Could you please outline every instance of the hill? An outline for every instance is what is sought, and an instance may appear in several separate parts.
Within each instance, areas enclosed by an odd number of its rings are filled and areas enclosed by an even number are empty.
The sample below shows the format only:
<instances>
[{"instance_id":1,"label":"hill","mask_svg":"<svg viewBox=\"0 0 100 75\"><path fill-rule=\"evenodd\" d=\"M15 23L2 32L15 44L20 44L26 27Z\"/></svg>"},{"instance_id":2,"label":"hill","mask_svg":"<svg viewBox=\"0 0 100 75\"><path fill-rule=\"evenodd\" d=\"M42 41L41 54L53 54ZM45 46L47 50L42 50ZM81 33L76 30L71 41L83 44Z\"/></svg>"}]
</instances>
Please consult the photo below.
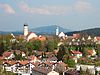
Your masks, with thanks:
<instances>
[{"instance_id":1,"label":"hill","mask_svg":"<svg viewBox=\"0 0 100 75\"><path fill-rule=\"evenodd\" d=\"M75 33L85 33L89 35L100 36L100 28L91 28L93 29L88 29L80 31L67 32L66 34L69 35L71 35Z\"/></svg>"},{"instance_id":2,"label":"hill","mask_svg":"<svg viewBox=\"0 0 100 75\"><path fill-rule=\"evenodd\" d=\"M65 29L59 26L54 25L50 25L52 26L46 26L35 28L29 30L38 34L55 34L57 26L58 27L59 27L59 32L68 32L72 30L68 29Z\"/></svg>"}]
</instances>

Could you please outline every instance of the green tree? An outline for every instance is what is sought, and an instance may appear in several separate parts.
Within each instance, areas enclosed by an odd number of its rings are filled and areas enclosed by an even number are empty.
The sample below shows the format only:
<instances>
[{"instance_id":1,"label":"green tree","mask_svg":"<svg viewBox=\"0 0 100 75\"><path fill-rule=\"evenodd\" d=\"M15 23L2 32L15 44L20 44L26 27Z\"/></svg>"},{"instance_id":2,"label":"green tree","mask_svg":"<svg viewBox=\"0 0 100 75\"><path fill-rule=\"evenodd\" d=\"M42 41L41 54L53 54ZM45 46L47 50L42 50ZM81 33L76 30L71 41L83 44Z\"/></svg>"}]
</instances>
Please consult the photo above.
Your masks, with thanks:
<instances>
[{"instance_id":1,"label":"green tree","mask_svg":"<svg viewBox=\"0 0 100 75\"><path fill-rule=\"evenodd\" d=\"M69 67L75 67L75 61L72 59L68 59L66 63L66 65L67 63Z\"/></svg>"},{"instance_id":2,"label":"green tree","mask_svg":"<svg viewBox=\"0 0 100 75\"><path fill-rule=\"evenodd\" d=\"M40 40L34 40L33 42L34 50L40 50L41 48L41 46L42 44Z\"/></svg>"},{"instance_id":3,"label":"green tree","mask_svg":"<svg viewBox=\"0 0 100 75\"><path fill-rule=\"evenodd\" d=\"M100 44L96 44L96 52L99 57L100 57Z\"/></svg>"},{"instance_id":4,"label":"green tree","mask_svg":"<svg viewBox=\"0 0 100 75\"><path fill-rule=\"evenodd\" d=\"M54 42L50 40L48 40L45 47L46 47L46 50L47 52L55 50L54 49Z\"/></svg>"},{"instance_id":5,"label":"green tree","mask_svg":"<svg viewBox=\"0 0 100 75\"><path fill-rule=\"evenodd\" d=\"M2 41L0 44L0 56L3 54L4 50L4 45Z\"/></svg>"},{"instance_id":6,"label":"green tree","mask_svg":"<svg viewBox=\"0 0 100 75\"><path fill-rule=\"evenodd\" d=\"M57 57L58 61L62 61L65 54L66 54L65 49L66 51L66 47L64 45L60 45L59 50L57 54Z\"/></svg>"}]
</instances>

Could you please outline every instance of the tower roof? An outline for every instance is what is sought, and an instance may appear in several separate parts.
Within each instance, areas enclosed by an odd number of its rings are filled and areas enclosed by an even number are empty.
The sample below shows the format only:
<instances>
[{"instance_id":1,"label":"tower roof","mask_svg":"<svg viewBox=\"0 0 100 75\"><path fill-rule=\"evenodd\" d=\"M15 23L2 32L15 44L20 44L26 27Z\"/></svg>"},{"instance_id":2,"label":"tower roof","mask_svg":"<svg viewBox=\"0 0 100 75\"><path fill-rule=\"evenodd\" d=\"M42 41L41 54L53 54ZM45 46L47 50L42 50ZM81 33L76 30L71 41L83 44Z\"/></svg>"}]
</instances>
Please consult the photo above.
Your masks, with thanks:
<instances>
[{"instance_id":1,"label":"tower roof","mask_svg":"<svg viewBox=\"0 0 100 75\"><path fill-rule=\"evenodd\" d=\"M24 24L24 26L28 26L28 24Z\"/></svg>"}]
</instances>

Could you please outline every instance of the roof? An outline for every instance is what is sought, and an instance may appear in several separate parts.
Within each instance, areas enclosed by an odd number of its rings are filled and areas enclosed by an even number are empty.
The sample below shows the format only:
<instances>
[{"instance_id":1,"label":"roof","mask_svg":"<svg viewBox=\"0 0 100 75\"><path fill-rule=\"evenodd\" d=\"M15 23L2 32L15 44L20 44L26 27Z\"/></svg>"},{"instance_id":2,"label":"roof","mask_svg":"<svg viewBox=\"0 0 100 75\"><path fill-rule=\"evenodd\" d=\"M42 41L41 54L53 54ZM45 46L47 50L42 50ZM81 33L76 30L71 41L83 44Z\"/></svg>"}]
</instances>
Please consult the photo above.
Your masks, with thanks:
<instances>
[{"instance_id":1,"label":"roof","mask_svg":"<svg viewBox=\"0 0 100 75\"><path fill-rule=\"evenodd\" d=\"M52 71L52 68L42 67L35 67L31 70L42 73L43 74L47 74Z\"/></svg>"},{"instance_id":2,"label":"roof","mask_svg":"<svg viewBox=\"0 0 100 75\"><path fill-rule=\"evenodd\" d=\"M45 38L47 37L43 36L40 35L37 39L41 41L45 41L47 39Z\"/></svg>"},{"instance_id":3,"label":"roof","mask_svg":"<svg viewBox=\"0 0 100 75\"><path fill-rule=\"evenodd\" d=\"M4 52L3 55L3 57L8 57L12 54L14 53L11 52Z\"/></svg>"},{"instance_id":4,"label":"roof","mask_svg":"<svg viewBox=\"0 0 100 75\"><path fill-rule=\"evenodd\" d=\"M37 61L35 62L30 62L36 67L41 63Z\"/></svg>"},{"instance_id":5,"label":"roof","mask_svg":"<svg viewBox=\"0 0 100 75\"><path fill-rule=\"evenodd\" d=\"M0 60L3 60L5 58L1 56L0 55Z\"/></svg>"},{"instance_id":6,"label":"roof","mask_svg":"<svg viewBox=\"0 0 100 75\"><path fill-rule=\"evenodd\" d=\"M39 59L35 56L29 56L28 59L31 60L37 60Z\"/></svg>"},{"instance_id":7,"label":"roof","mask_svg":"<svg viewBox=\"0 0 100 75\"><path fill-rule=\"evenodd\" d=\"M97 41L100 41L100 37L96 37Z\"/></svg>"},{"instance_id":8,"label":"roof","mask_svg":"<svg viewBox=\"0 0 100 75\"><path fill-rule=\"evenodd\" d=\"M79 38L80 36L80 34L73 34L73 38Z\"/></svg>"},{"instance_id":9,"label":"roof","mask_svg":"<svg viewBox=\"0 0 100 75\"><path fill-rule=\"evenodd\" d=\"M33 37L37 37L37 35L33 32L29 32L27 36L26 35L27 39L30 35L33 35Z\"/></svg>"},{"instance_id":10,"label":"roof","mask_svg":"<svg viewBox=\"0 0 100 75\"><path fill-rule=\"evenodd\" d=\"M65 36L64 32L62 32L57 36L61 37L65 37L66 35Z\"/></svg>"},{"instance_id":11,"label":"roof","mask_svg":"<svg viewBox=\"0 0 100 75\"><path fill-rule=\"evenodd\" d=\"M93 50L88 50L89 55L92 55L94 53Z\"/></svg>"},{"instance_id":12,"label":"roof","mask_svg":"<svg viewBox=\"0 0 100 75\"><path fill-rule=\"evenodd\" d=\"M60 64L65 67L69 66L63 62L58 62L58 64Z\"/></svg>"},{"instance_id":13,"label":"roof","mask_svg":"<svg viewBox=\"0 0 100 75\"><path fill-rule=\"evenodd\" d=\"M52 61L57 61L58 59L54 56L55 57L51 57L47 58L47 60Z\"/></svg>"},{"instance_id":14,"label":"roof","mask_svg":"<svg viewBox=\"0 0 100 75\"><path fill-rule=\"evenodd\" d=\"M19 61L19 62L21 65L25 65L29 63L29 61L27 60L23 60L25 61Z\"/></svg>"},{"instance_id":15,"label":"roof","mask_svg":"<svg viewBox=\"0 0 100 75\"><path fill-rule=\"evenodd\" d=\"M5 61L4 64L6 63L10 65L13 65L17 63L16 61Z\"/></svg>"},{"instance_id":16,"label":"roof","mask_svg":"<svg viewBox=\"0 0 100 75\"><path fill-rule=\"evenodd\" d=\"M74 54L83 54L79 51L71 50L73 51L70 51Z\"/></svg>"}]
</instances>

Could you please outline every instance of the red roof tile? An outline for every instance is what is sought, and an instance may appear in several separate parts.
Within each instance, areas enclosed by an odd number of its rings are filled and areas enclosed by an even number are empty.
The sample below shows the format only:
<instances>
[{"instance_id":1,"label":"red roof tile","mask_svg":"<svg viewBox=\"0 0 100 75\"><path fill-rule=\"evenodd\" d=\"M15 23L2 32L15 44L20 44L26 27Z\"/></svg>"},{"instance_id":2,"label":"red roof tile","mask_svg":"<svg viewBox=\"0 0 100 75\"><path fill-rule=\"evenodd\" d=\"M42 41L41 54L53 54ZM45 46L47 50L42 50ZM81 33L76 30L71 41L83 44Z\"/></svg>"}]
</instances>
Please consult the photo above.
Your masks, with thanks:
<instances>
[{"instance_id":1,"label":"red roof tile","mask_svg":"<svg viewBox=\"0 0 100 75\"><path fill-rule=\"evenodd\" d=\"M4 52L3 55L4 57L8 57L13 53L11 52Z\"/></svg>"},{"instance_id":2,"label":"red roof tile","mask_svg":"<svg viewBox=\"0 0 100 75\"><path fill-rule=\"evenodd\" d=\"M11 65L17 64L16 63L18 62L14 61L7 61L3 62Z\"/></svg>"},{"instance_id":3,"label":"red roof tile","mask_svg":"<svg viewBox=\"0 0 100 75\"><path fill-rule=\"evenodd\" d=\"M71 52L74 54L83 54L81 52L72 50Z\"/></svg>"},{"instance_id":4,"label":"red roof tile","mask_svg":"<svg viewBox=\"0 0 100 75\"><path fill-rule=\"evenodd\" d=\"M18 62L22 65L25 65L29 63L29 61L27 60L22 61Z\"/></svg>"},{"instance_id":5,"label":"red roof tile","mask_svg":"<svg viewBox=\"0 0 100 75\"><path fill-rule=\"evenodd\" d=\"M88 50L89 55L92 55L93 54L93 50Z\"/></svg>"}]
</instances>

